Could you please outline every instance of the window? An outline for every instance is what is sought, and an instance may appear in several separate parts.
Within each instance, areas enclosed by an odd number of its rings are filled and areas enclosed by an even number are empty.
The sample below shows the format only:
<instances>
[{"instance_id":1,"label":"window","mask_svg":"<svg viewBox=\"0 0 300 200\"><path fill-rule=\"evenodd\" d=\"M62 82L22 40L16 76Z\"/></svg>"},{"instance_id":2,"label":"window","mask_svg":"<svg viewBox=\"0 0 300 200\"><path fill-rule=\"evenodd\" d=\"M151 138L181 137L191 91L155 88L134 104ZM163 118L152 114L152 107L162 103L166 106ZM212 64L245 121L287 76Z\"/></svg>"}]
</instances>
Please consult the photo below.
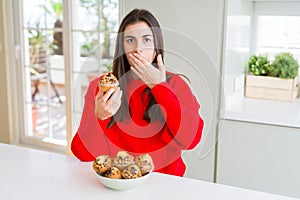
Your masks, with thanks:
<instances>
[{"instance_id":1,"label":"window","mask_svg":"<svg viewBox=\"0 0 300 200\"><path fill-rule=\"evenodd\" d=\"M225 107L221 112L221 118L226 119L276 125L294 127L299 127L299 114L295 111L299 110L300 102L299 98L291 103L264 100L248 98L244 98L244 88L245 72L249 58L253 54L263 54L268 56L273 61L275 54L282 52L291 52L300 65L300 1L283 1L278 0L274 1L252 0L245 1L241 0L228 0L227 13L225 27L226 36L224 42L223 71L223 86L224 92L221 97L225 103Z\"/></svg>"},{"instance_id":2,"label":"window","mask_svg":"<svg viewBox=\"0 0 300 200\"><path fill-rule=\"evenodd\" d=\"M272 60L277 53L283 52L288 52L292 53L297 60L300 61L300 16L299 12L295 11L300 9L300 2L291 2L287 3L275 2L256 2L255 5L255 11L254 9L256 20L256 41L253 43L256 44L254 53L268 55Z\"/></svg>"},{"instance_id":3,"label":"window","mask_svg":"<svg viewBox=\"0 0 300 200\"><path fill-rule=\"evenodd\" d=\"M275 54L282 52L291 52L300 64L300 1L294 1L290 2L282 1L252 1L232 0L228 1L226 22L226 33L224 51L224 78L223 85L226 97L231 97L244 88L244 74L247 69L247 64L249 57L253 54L263 54L268 56L270 60L274 59Z\"/></svg>"},{"instance_id":4,"label":"window","mask_svg":"<svg viewBox=\"0 0 300 200\"><path fill-rule=\"evenodd\" d=\"M19 0L13 5L21 10L20 16L16 16L15 21L19 20L15 28L20 34L22 58L17 67L21 69L23 80L20 82L19 93L24 95L24 99L20 103L24 111L21 117L25 125L21 132L20 139L22 143L32 144L49 148L53 148L65 150L80 120L83 106L83 99L89 80L103 72L109 70L112 62L117 29L118 25L118 0L76 0L72 1L54 0Z\"/></svg>"}]
</instances>

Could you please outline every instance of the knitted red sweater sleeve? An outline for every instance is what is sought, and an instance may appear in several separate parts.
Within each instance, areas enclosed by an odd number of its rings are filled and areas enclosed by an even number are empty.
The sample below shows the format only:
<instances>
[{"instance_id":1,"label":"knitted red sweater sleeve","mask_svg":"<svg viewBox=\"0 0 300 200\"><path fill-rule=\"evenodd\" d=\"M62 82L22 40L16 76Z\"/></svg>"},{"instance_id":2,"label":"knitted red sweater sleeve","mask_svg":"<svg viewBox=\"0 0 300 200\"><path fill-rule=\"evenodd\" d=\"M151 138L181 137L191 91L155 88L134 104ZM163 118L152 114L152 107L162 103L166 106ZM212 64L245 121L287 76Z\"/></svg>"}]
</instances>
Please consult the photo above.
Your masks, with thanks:
<instances>
[{"instance_id":1,"label":"knitted red sweater sleeve","mask_svg":"<svg viewBox=\"0 0 300 200\"><path fill-rule=\"evenodd\" d=\"M152 92L157 102L160 106L163 112L166 122L167 126L170 131L166 132L162 136L162 140L168 143L172 141L176 144L182 149L191 149L195 147L200 141L204 124L202 119L199 114L200 105L195 97L192 93L189 87L183 79L176 75L171 78L169 83L164 82L164 83L159 84L152 88Z\"/></svg>"},{"instance_id":2,"label":"knitted red sweater sleeve","mask_svg":"<svg viewBox=\"0 0 300 200\"><path fill-rule=\"evenodd\" d=\"M95 158L94 157L86 148L82 142L80 138L78 133L75 133L77 134L73 137L71 145L71 150L74 155L79 159L82 161L91 161Z\"/></svg>"},{"instance_id":3,"label":"knitted red sweater sleeve","mask_svg":"<svg viewBox=\"0 0 300 200\"><path fill-rule=\"evenodd\" d=\"M109 150L107 144L103 131L94 113L95 105L94 107L95 101L95 91L97 91L97 80L93 80L90 84L86 93L85 97L85 101L82 115L79 127L72 141L71 146L72 153L81 161L91 161L95 159L99 155L104 154L108 154ZM103 123L107 123L107 120L103 120Z\"/></svg>"}]
</instances>

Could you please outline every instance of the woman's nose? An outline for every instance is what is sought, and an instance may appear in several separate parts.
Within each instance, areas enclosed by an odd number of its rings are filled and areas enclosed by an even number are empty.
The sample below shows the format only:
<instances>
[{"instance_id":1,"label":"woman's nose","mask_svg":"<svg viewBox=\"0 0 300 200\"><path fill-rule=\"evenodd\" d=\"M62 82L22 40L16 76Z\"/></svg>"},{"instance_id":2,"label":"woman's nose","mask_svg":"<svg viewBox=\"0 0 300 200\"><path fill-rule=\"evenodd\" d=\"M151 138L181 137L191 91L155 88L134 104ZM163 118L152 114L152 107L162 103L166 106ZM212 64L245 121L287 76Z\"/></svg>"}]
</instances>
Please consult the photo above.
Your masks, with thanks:
<instances>
[{"instance_id":1,"label":"woman's nose","mask_svg":"<svg viewBox=\"0 0 300 200\"><path fill-rule=\"evenodd\" d=\"M136 47L136 51L137 53L141 53L143 50L144 46L142 42L140 41L138 41Z\"/></svg>"},{"instance_id":2,"label":"woman's nose","mask_svg":"<svg viewBox=\"0 0 300 200\"><path fill-rule=\"evenodd\" d=\"M143 50L141 46L140 46L136 48L136 52L139 53L141 53Z\"/></svg>"}]
</instances>

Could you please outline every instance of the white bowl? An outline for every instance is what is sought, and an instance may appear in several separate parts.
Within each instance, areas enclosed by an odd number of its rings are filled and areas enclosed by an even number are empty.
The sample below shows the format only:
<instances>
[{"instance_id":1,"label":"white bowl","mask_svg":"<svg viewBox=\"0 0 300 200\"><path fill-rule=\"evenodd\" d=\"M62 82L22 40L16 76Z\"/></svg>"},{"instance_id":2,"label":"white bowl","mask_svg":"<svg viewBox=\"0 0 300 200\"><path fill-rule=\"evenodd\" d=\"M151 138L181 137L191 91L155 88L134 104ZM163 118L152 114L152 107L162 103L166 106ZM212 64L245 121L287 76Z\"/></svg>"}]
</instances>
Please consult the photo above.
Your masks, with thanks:
<instances>
[{"instance_id":1,"label":"white bowl","mask_svg":"<svg viewBox=\"0 0 300 200\"><path fill-rule=\"evenodd\" d=\"M102 183L107 187L111 189L118 190L129 190L137 187L143 184L149 177L151 173L149 173L139 178L131 179L118 179L108 178L100 175L96 173L97 176Z\"/></svg>"}]
</instances>

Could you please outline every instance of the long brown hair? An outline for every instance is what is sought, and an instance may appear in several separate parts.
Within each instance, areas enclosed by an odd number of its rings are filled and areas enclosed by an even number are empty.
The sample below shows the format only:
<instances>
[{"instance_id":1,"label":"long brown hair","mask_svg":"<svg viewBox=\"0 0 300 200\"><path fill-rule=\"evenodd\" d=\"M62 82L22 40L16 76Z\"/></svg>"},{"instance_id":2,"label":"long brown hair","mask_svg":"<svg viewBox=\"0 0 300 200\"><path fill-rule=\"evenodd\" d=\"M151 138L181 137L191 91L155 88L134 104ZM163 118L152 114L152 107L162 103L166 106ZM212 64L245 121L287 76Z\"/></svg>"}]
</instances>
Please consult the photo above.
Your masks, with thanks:
<instances>
[{"instance_id":1,"label":"long brown hair","mask_svg":"<svg viewBox=\"0 0 300 200\"><path fill-rule=\"evenodd\" d=\"M127 25L131 25L141 21L146 22L151 29L153 33L154 39L154 43L155 57L152 64L156 66L157 57L160 53L164 61L164 48L162 32L159 24L155 17L148 11L143 9L134 9L125 16L120 25L118 32L112 72L119 80L120 84L120 88L123 92L121 101L121 105L118 111L110 120L108 127L110 127L116 122L125 120L129 111L130 114L130 109L128 105L126 94L126 86L130 78L125 74L130 70L130 65L126 57L124 50L124 32ZM150 100L147 106L146 110L144 114L144 119L149 122L155 120L164 120L160 109L158 106L154 106L151 110L150 108L157 103L151 92L150 88L147 87L144 91L143 95L149 95Z\"/></svg>"}]
</instances>

